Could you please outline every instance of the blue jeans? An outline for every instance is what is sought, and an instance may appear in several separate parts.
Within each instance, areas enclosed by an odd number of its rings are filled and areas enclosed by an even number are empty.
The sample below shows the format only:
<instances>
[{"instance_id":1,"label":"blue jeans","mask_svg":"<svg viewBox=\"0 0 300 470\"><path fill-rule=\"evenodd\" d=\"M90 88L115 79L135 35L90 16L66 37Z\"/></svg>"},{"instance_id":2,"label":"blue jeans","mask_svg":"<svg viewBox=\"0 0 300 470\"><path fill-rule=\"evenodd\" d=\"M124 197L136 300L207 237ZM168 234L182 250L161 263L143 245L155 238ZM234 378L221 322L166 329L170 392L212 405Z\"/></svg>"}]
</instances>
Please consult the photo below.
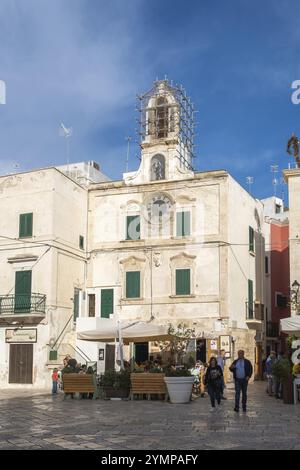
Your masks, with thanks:
<instances>
[{"instance_id":1,"label":"blue jeans","mask_svg":"<svg viewBox=\"0 0 300 470\"><path fill-rule=\"evenodd\" d=\"M211 385L208 385L208 393L210 397L211 403L211 405L214 409L215 405L215 400L217 400L217 403L220 404L221 398L221 391L220 387L215 387Z\"/></svg>"},{"instance_id":2,"label":"blue jeans","mask_svg":"<svg viewBox=\"0 0 300 470\"><path fill-rule=\"evenodd\" d=\"M57 381L53 381L52 384L52 394L56 394L57 392Z\"/></svg>"},{"instance_id":3,"label":"blue jeans","mask_svg":"<svg viewBox=\"0 0 300 470\"><path fill-rule=\"evenodd\" d=\"M242 391L242 406L244 410L246 409L247 399L247 393L248 381L245 379L236 379L235 382L235 408L239 410L240 399L240 395Z\"/></svg>"}]
</instances>

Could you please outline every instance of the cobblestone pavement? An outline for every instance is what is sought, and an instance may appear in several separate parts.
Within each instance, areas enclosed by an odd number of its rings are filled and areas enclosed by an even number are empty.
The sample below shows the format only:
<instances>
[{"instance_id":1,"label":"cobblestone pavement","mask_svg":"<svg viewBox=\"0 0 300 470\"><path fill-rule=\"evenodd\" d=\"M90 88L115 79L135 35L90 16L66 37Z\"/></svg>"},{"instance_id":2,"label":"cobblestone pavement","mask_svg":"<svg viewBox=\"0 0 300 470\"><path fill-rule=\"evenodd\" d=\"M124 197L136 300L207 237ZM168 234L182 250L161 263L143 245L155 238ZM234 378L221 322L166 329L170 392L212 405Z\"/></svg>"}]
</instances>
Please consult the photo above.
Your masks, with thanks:
<instances>
[{"instance_id":1,"label":"cobblestone pavement","mask_svg":"<svg viewBox=\"0 0 300 470\"><path fill-rule=\"evenodd\" d=\"M248 414L236 414L233 410L233 390L227 390L228 401L222 401L221 410L210 414L209 398L198 398L185 405L178 405L157 401L117 401L68 399L63 401L62 393L52 398L49 393L0 391L0 449L110 449L115 450L134 449L155 450L243 449L300 449L300 405L285 405L280 401L265 395L265 383L260 382L249 386Z\"/></svg>"}]
</instances>

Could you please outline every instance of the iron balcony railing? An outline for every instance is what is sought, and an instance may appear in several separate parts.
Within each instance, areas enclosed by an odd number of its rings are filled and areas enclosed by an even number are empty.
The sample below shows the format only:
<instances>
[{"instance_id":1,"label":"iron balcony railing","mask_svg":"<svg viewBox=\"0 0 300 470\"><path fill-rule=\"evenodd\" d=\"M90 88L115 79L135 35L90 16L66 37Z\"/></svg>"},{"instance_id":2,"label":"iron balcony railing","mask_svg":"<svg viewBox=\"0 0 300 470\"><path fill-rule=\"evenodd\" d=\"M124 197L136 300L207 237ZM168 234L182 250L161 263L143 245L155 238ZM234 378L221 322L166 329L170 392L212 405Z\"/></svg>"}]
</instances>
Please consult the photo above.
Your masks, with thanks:
<instances>
[{"instance_id":1,"label":"iron balcony railing","mask_svg":"<svg viewBox=\"0 0 300 470\"><path fill-rule=\"evenodd\" d=\"M34 314L38 313L41 314L45 314L46 310L46 295L35 293L30 294L32 295L24 294L12 295L4 296L0 296L0 315L3 314L9 315L10 314Z\"/></svg>"},{"instance_id":2,"label":"iron balcony railing","mask_svg":"<svg viewBox=\"0 0 300 470\"><path fill-rule=\"evenodd\" d=\"M266 330L267 336L267 337L274 338L275 338L279 337L279 323L273 322L269 322L268 320L266 327L267 325L267 332Z\"/></svg>"},{"instance_id":3,"label":"iron balcony railing","mask_svg":"<svg viewBox=\"0 0 300 470\"><path fill-rule=\"evenodd\" d=\"M263 321L264 319L264 304L262 304L258 302L250 302L246 301L246 319L249 320L256 320Z\"/></svg>"}]
</instances>

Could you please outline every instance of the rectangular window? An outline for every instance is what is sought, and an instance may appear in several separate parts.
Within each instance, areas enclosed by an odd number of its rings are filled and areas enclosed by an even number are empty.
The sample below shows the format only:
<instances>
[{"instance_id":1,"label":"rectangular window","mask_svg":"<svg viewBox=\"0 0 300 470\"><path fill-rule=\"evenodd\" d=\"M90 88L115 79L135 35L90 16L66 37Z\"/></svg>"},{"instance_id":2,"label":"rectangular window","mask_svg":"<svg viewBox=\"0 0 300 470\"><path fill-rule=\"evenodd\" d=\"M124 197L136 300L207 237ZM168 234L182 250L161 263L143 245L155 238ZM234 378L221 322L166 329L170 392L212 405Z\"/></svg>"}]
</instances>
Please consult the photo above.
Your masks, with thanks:
<instances>
[{"instance_id":1,"label":"rectangular window","mask_svg":"<svg viewBox=\"0 0 300 470\"><path fill-rule=\"evenodd\" d=\"M89 294L88 297L88 313L89 317L95 317L95 294Z\"/></svg>"},{"instance_id":2,"label":"rectangular window","mask_svg":"<svg viewBox=\"0 0 300 470\"><path fill-rule=\"evenodd\" d=\"M177 269L176 272L176 295L190 295L191 291L190 286L190 269Z\"/></svg>"},{"instance_id":3,"label":"rectangular window","mask_svg":"<svg viewBox=\"0 0 300 470\"><path fill-rule=\"evenodd\" d=\"M126 240L139 240L140 238L140 217L141 216L137 215L126 216Z\"/></svg>"},{"instance_id":4,"label":"rectangular window","mask_svg":"<svg viewBox=\"0 0 300 470\"><path fill-rule=\"evenodd\" d=\"M27 213L25 214L20 214L19 221L19 238L32 237L33 231L33 213Z\"/></svg>"},{"instance_id":5,"label":"rectangular window","mask_svg":"<svg viewBox=\"0 0 300 470\"><path fill-rule=\"evenodd\" d=\"M269 274L269 259L267 255L265 258L265 274Z\"/></svg>"},{"instance_id":6,"label":"rectangular window","mask_svg":"<svg viewBox=\"0 0 300 470\"><path fill-rule=\"evenodd\" d=\"M181 212L177 212L176 216L177 220L176 227L176 236L180 237L185 236L189 236L190 234L190 212L188 211L185 211Z\"/></svg>"},{"instance_id":7,"label":"rectangular window","mask_svg":"<svg viewBox=\"0 0 300 470\"><path fill-rule=\"evenodd\" d=\"M249 251L253 252L254 254L255 250L254 233L254 229L253 228L249 226Z\"/></svg>"},{"instance_id":8,"label":"rectangular window","mask_svg":"<svg viewBox=\"0 0 300 470\"><path fill-rule=\"evenodd\" d=\"M254 317L254 312L253 293L253 282L252 280L248 280L248 317L249 319L253 319Z\"/></svg>"},{"instance_id":9,"label":"rectangular window","mask_svg":"<svg viewBox=\"0 0 300 470\"><path fill-rule=\"evenodd\" d=\"M287 300L286 296L285 296L281 293L276 293L275 296L275 306L279 308L286 308L287 306Z\"/></svg>"},{"instance_id":10,"label":"rectangular window","mask_svg":"<svg viewBox=\"0 0 300 470\"><path fill-rule=\"evenodd\" d=\"M129 271L131 272L126 272L126 298L140 298L140 271Z\"/></svg>"},{"instance_id":11,"label":"rectangular window","mask_svg":"<svg viewBox=\"0 0 300 470\"><path fill-rule=\"evenodd\" d=\"M79 248L83 250L84 250L84 237L80 235L79 238Z\"/></svg>"},{"instance_id":12,"label":"rectangular window","mask_svg":"<svg viewBox=\"0 0 300 470\"><path fill-rule=\"evenodd\" d=\"M111 313L112 315L114 311L114 290L112 289L102 289L101 292L101 317L104 318L109 318Z\"/></svg>"}]
</instances>

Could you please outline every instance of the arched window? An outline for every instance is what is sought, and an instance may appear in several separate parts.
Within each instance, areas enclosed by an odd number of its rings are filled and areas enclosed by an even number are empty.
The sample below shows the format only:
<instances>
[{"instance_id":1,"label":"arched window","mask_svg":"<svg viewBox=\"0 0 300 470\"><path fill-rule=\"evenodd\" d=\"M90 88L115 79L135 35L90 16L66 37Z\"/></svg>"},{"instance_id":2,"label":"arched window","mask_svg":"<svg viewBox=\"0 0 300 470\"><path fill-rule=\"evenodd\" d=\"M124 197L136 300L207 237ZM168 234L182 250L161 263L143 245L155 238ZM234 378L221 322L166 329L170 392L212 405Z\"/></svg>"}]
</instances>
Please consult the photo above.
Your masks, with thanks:
<instances>
[{"instance_id":1,"label":"arched window","mask_svg":"<svg viewBox=\"0 0 300 470\"><path fill-rule=\"evenodd\" d=\"M156 133L158 138L162 138L167 137L168 133L168 105L167 101L165 97L158 97L156 103Z\"/></svg>"},{"instance_id":2,"label":"arched window","mask_svg":"<svg viewBox=\"0 0 300 470\"><path fill-rule=\"evenodd\" d=\"M158 154L154 156L153 156L151 160L151 181L161 180L165 179L165 158L162 154Z\"/></svg>"}]
</instances>

